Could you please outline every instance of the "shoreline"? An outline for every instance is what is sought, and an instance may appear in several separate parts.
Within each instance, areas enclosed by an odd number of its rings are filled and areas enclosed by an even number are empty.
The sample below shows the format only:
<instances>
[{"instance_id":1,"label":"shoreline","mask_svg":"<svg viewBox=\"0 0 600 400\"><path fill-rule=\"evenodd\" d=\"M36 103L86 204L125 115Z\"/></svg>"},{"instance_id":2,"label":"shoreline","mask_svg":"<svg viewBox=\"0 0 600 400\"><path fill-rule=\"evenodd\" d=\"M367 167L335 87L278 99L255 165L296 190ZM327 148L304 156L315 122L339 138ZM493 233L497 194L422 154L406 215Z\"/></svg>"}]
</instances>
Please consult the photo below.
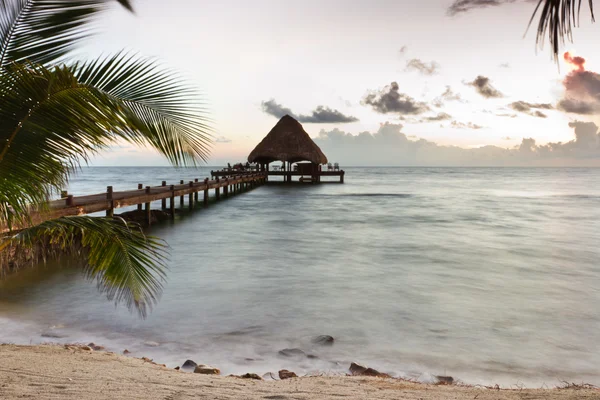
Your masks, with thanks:
<instances>
[{"instance_id":1,"label":"shoreline","mask_svg":"<svg viewBox=\"0 0 600 400\"><path fill-rule=\"evenodd\" d=\"M279 380L256 380L230 376L210 375L179 371L159 365L146 358L142 359L124 356L109 352L91 350L88 346L50 344L29 346L1 344L0 352L0 399L14 399L24 397L74 399L182 399L186 398L213 399L269 399L273 400L358 398L363 399L459 399L499 400L526 399L600 399L600 388L583 385L571 385L565 388L543 389L502 389L495 387L460 385L436 385L412 382L394 378L358 376L311 376Z\"/></svg>"}]
</instances>

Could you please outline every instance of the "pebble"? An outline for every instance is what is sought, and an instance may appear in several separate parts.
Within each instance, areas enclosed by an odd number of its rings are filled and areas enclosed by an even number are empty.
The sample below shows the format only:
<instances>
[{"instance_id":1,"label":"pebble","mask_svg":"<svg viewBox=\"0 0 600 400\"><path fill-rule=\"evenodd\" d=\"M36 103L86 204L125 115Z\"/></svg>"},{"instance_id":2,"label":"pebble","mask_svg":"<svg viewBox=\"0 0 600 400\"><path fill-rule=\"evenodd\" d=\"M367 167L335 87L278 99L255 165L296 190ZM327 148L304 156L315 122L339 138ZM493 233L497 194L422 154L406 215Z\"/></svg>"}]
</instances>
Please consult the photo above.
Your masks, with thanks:
<instances>
[{"instance_id":1,"label":"pebble","mask_svg":"<svg viewBox=\"0 0 600 400\"><path fill-rule=\"evenodd\" d=\"M297 376L294 372L290 371L283 369L285 370L280 370L278 374L279 374L279 378L283 380L286 379L292 378L296 378Z\"/></svg>"},{"instance_id":2,"label":"pebble","mask_svg":"<svg viewBox=\"0 0 600 400\"><path fill-rule=\"evenodd\" d=\"M198 364L194 370L194 373L210 375L220 375L220 370L217 368L202 364L199 365Z\"/></svg>"}]
</instances>

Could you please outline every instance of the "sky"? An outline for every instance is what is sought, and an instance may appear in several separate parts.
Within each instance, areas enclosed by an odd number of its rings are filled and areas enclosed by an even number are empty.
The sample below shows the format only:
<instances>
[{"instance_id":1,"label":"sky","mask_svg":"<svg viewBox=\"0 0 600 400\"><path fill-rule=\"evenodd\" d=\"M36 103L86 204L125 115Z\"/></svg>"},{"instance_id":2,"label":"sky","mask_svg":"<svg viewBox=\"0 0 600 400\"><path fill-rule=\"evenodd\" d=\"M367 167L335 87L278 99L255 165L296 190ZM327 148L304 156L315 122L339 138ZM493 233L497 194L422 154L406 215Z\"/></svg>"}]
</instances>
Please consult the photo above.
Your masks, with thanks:
<instances>
[{"instance_id":1,"label":"sky","mask_svg":"<svg viewBox=\"0 0 600 400\"><path fill-rule=\"evenodd\" d=\"M163 65L180 72L189 83L201 91L213 125L214 141L208 165L220 165L242 161L285 113L295 116L333 162L343 165L501 165L600 166L600 74L600 55L597 50L600 26L591 23L588 10L582 7L581 26L574 31L574 44L567 43L563 48L571 57L554 63L548 47L536 50L535 31L525 32L536 3L529 0L421 0L415 3L398 0L304 0L300 2L268 0L222 0L218 2L201 0L137 0L134 15L116 6L98 21L100 33L88 41L76 56L90 58L124 49L160 59ZM91 165L168 165L167 161L150 149L120 144L94 158Z\"/></svg>"}]
</instances>

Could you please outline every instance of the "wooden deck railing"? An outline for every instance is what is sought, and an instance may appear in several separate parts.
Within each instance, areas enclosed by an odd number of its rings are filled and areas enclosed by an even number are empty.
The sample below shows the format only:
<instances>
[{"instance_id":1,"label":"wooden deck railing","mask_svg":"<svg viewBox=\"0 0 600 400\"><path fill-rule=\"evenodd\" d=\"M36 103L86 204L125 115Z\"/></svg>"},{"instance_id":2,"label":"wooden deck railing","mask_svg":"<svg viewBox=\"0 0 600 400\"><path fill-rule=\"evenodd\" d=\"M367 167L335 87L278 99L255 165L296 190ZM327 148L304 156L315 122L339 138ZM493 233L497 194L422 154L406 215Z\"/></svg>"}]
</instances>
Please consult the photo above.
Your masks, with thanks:
<instances>
[{"instance_id":1,"label":"wooden deck railing","mask_svg":"<svg viewBox=\"0 0 600 400\"><path fill-rule=\"evenodd\" d=\"M107 216L112 216L115 209L137 205L139 210L145 210L147 222L151 222L151 202L162 200L161 205L163 210L167 210L167 199L170 200L168 209L174 214L176 197L179 197L180 208L184 206L184 198L188 195L188 207L193 209L199 201L199 193L203 191L202 203L206 205L209 200L209 190L214 190L216 200L220 199L222 195L226 197L231 194L262 184L266 181L266 174L261 172L210 180L207 178L201 181L197 179L185 183L182 179L178 185L168 185L164 180L161 186L149 186L143 187L140 183L137 190L121 191L113 191L113 186L108 186L106 192L92 195L77 196L69 195L63 199L51 201L47 210L31 212L32 223L37 224L44 221L65 216L82 215L105 211Z\"/></svg>"}]
</instances>

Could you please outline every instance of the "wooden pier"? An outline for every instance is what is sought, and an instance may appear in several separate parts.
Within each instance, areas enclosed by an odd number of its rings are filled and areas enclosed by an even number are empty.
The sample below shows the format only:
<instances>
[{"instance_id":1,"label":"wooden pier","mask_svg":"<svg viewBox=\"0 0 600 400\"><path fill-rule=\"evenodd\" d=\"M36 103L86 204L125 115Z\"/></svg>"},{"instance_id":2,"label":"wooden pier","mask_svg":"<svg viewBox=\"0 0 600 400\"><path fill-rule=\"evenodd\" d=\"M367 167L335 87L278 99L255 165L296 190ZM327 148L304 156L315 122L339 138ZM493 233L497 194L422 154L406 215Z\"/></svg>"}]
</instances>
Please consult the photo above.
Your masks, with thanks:
<instances>
[{"instance_id":1,"label":"wooden pier","mask_svg":"<svg viewBox=\"0 0 600 400\"><path fill-rule=\"evenodd\" d=\"M266 182L268 176L263 172L253 172L251 173L232 175L222 178L189 181L185 183L182 179L179 184L169 185L164 180L161 186L145 186L139 184L137 190L123 191L113 191L113 186L108 186L106 192L92 195L77 196L69 195L65 198L49 202L47 211L32 213L32 222L38 224L44 221L66 216L81 215L105 211L107 216L114 216L114 209L137 205L139 211L146 211L146 221L149 225L151 221L151 203L161 200L161 207L163 211L170 211L171 216L174 216L176 199L179 198L179 206L184 207L186 195L188 199L188 208L193 209L199 202L206 206L209 201L209 191L214 190L216 200L248 189L253 188ZM202 198L199 200L199 192L203 192ZM167 198L169 203L167 208Z\"/></svg>"},{"instance_id":2,"label":"wooden pier","mask_svg":"<svg viewBox=\"0 0 600 400\"><path fill-rule=\"evenodd\" d=\"M292 177L300 177L298 181L300 182L319 183L344 183L345 170L325 171L320 170L308 173L299 171L289 171L281 170L275 171L266 169L266 170L260 172L263 173L267 175L267 181L269 176L279 176L284 177L283 183L284 182L290 183L294 181ZM233 176L237 174L251 174L257 172L243 172L232 170L228 170L215 171L210 171L213 178L221 178ZM320 177L338 177L340 180L330 181L322 181Z\"/></svg>"}]
</instances>

